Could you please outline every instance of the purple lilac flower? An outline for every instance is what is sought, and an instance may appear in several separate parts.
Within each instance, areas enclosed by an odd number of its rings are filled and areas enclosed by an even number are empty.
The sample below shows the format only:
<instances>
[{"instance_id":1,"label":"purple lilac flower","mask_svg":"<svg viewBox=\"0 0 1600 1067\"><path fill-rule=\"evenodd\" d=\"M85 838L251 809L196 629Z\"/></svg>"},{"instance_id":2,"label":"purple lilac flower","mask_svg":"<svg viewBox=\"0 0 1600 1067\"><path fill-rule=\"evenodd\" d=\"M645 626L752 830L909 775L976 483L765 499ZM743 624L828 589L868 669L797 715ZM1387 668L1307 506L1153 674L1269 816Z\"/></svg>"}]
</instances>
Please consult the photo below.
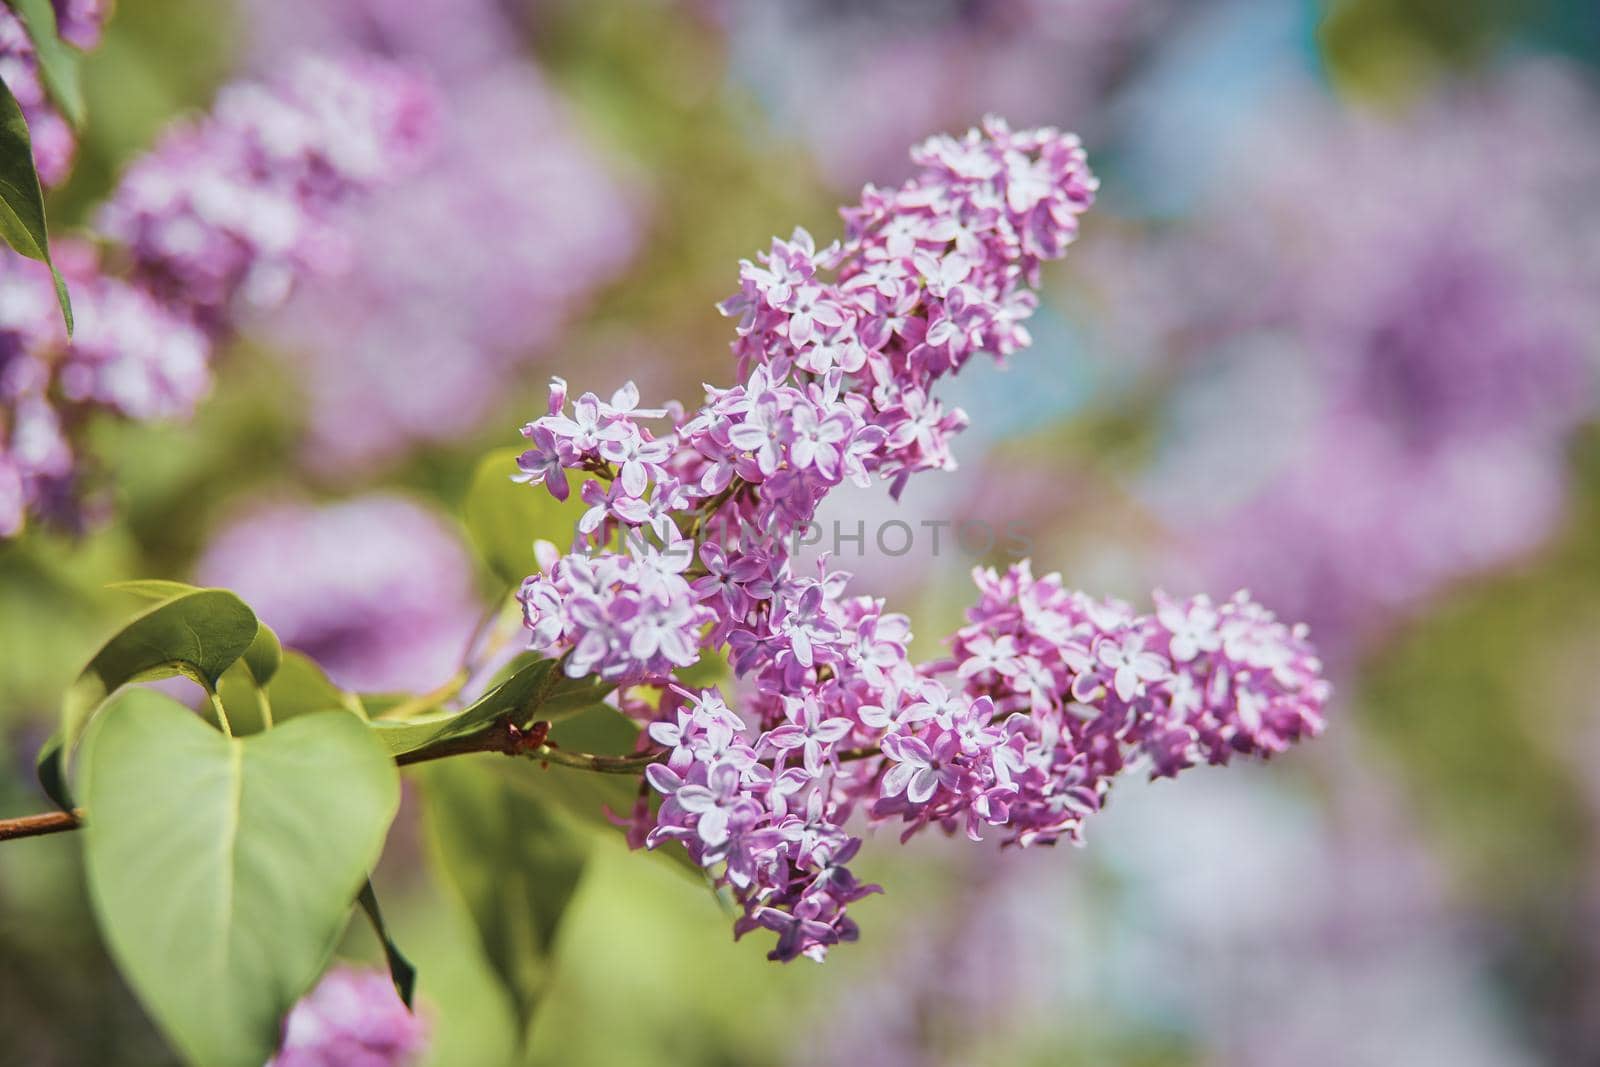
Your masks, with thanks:
<instances>
[{"instance_id":1,"label":"purple lilac flower","mask_svg":"<svg viewBox=\"0 0 1600 1067\"><path fill-rule=\"evenodd\" d=\"M193 309L197 319L213 329L226 322L237 301L268 307L284 300L298 275L331 271L348 260L348 246L335 212L345 201L415 164L429 144L436 106L426 85L406 69L374 60L336 60L302 55L277 73L269 84L237 83L223 88L208 116L171 127L152 151L129 167L98 219L105 234L127 246L136 280L172 303Z\"/></svg>"},{"instance_id":2,"label":"purple lilac flower","mask_svg":"<svg viewBox=\"0 0 1600 1067\"><path fill-rule=\"evenodd\" d=\"M481 0L459 3L362 0L335 5L292 0L249 4L255 51L265 65L296 49L337 47L359 54L384 55L430 74L440 98L436 149L419 171L369 199L350 219L347 267L335 287L302 289L268 327L304 373L310 410L309 462L339 471L379 465L420 442L456 439L478 427L503 394L502 383L548 350L591 294L621 271L639 245L640 204L577 125L567 106L527 60L502 4Z\"/></svg>"},{"instance_id":3,"label":"purple lilac flower","mask_svg":"<svg viewBox=\"0 0 1600 1067\"><path fill-rule=\"evenodd\" d=\"M474 592L472 562L457 532L431 511L401 496L374 494L323 507L290 501L261 504L232 520L214 537L195 569L199 582L235 589L278 634L285 645L311 655L341 685L360 690L428 690L443 683L459 668L481 609Z\"/></svg>"},{"instance_id":4,"label":"purple lilac flower","mask_svg":"<svg viewBox=\"0 0 1600 1067\"><path fill-rule=\"evenodd\" d=\"M409 1011L400 1000L387 973L337 966L322 978L314 990L298 1002L283 1023L282 1045L267 1067L408 1067L419 1062L428 1046L428 1026L425 1020Z\"/></svg>"},{"instance_id":5,"label":"purple lilac flower","mask_svg":"<svg viewBox=\"0 0 1600 1067\"><path fill-rule=\"evenodd\" d=\"M1075 837L1083 817L1099 809L1114 777L1132 767L1167 776L1198 762L1225 763L1236 753L1268 756L1319 730L1327 688L1303 628L1289 628L1242 594L1224 603L1159 600L1156 617L1065 589L1057 575L1035 580L1028 565L977 575L981 600L944 661L918 665L909 660L910 622L870 597L846 597L849 574L795 564L794 537L836 485L886 479L896 495L913 472L952 466L948 439L966 420L931 397L937 381L983 351L1001 357L1023 347L1040 263L1063 255L1096 188L1075 138L1052 130L1014 131L995 118L963 138L934 138L914 153L924 172L895 191L867 188L862 207L845 210L847 240L822 249L802 230L741 269L742 290L723 306L737 321L740 385L709 388L700 410L642 409L631 383L606 400L553 381L547 413L527 425L522 481L563 495L566 471L582 472L584 513L567 556L554 551L520 591L533 648L564 661L567 673L664 687L656 708L625 699L623 707L651 720L645 736L671 751L646 771L661 808L641 804L631 838L651 848L677 841L742 904L736 935L763 929L778 935L773 959L822 958L830 946L858 936L847 907L878 887L860 884L847 867L861 842L842 828L852 810L904 825L907 836L930 824L978 838L991 828L1019 845ZM746 685L745 717L732 714L718 690L685 691L671 680L704 650L724 648Z\"/></svg>"}]
</instances>

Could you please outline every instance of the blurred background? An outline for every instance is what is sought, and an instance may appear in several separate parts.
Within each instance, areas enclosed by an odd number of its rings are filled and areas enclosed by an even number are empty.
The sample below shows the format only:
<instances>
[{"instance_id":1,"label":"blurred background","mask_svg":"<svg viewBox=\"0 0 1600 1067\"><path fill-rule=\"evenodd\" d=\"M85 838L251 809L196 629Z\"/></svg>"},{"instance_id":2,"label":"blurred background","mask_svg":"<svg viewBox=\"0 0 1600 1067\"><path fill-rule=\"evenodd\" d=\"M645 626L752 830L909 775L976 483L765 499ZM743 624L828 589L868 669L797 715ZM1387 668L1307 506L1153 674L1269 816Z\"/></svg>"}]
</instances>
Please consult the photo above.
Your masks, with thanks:
<instances>
[{"instance_id":1,"label":"blurred background","mask_svg":"<svg viewBox=\"0 0 1600 1067\"><path fill-rule=\"evenodd\" d=\"M109 505L78 537L37 529L0 547L0 816L44 809L31 764L67 682L131 604L105 583L157 576L228 585L351 688L427 688L447 678L497 588L455 518L482 453L517 444L553 373L605 395L631 377L651 404L732 379L731 326L712 307L737 286L737 262L800 223L827 241L863 183L904 179L910 144L993 113L1080 131L1104 188L1067 263L1048 267L1033 347L1002 370L976 365L943 395L971 413L955 474L921 479L897 506L881 490L836 500L837 517L1009 521L1025 530L1036 565L1096 594L1250 590L1282 616L1309 621L1338 688L1327 735L1276 761L1120 790L1081 848L1011 852L961 841L869 839L859 867L890 891L859 906L864 939L815 964L769 965L756 944L731 944L726 917L703 888L602 830L542 969L532 1015L496 982L497 956L438 873L438 830L407 806L378 879L396 937L419 964L431 1064L506 1063L527 1026L533 1063L1306 1065L1400 1067L1600 1064L1600 435L1596 406L1600 338L1600 9L1589 0L432 0L122 0L84 67L89 115L71 177L50 194L55 228L90 226L123 166L229 82L270 74L295 53L385 56L437 90L440 148L421 168L350 207L340 269L247 318L215 361L213 389L191 421L91 427ZM172 1063L103 953L83 894L76 842L65 834L0 848L0 1064ZM972 565L1004 561L1000 547L964 544L888 557L838 560L913 620L923 654L959 623ZM353 929L345 956L377 960L371 937Z\"/></svg>"}]
</instances>

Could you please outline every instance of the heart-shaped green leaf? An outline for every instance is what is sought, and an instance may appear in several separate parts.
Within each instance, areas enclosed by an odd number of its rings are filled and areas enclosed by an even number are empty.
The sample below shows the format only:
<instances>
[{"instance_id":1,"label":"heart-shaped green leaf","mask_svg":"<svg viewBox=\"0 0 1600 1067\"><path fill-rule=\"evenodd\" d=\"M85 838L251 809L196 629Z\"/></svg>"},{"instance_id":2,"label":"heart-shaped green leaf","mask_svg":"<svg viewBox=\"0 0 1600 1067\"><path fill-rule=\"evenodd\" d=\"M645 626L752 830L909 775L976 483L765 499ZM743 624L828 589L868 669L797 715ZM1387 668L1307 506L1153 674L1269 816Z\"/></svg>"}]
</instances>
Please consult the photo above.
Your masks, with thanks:
<instances>
[{"instance_id":1,"label":"heart-shaped green leaf","mask_svg":"<svg viewBox=\"0 0 1600 1067\"><path fill-rule=\"evenodd\" d=\"M84 840L87 874L95 910L114 957L148 1010L187 1059L207 1067L261 1067L277 1044L281 1018L318 978L378 855L400 800L395 766L361 721L345 713L312 714L249 738L228 738L161 693L139 689L120 695L86 740L79 785L88 811Z\"/></svg>"},{"instance_id":2,"label":"heart-shaped green leaf","mask_svg":"<svg viewBox=\"0 0 1600 1067\"><path fill-rule=\"evenodd\" d=\"M184 675L213 691L223 673L257 641L259 627L253 612L233 594L224 590L206 589L180 595L160 604L130 622L97 652L63 699L58 731L40 754L39 779L53 799L64 807L72 806L65 785L68 762L89 721L111 693L129 682Z\"/></svg>"},{"instance_id":3,"label":"heart-shaped green leaf","mask_svg":"<svg viewBox=\"0 0 1600 1067\"><path fill-rule=\"evenodd\" d=\"M276 633L264 623L259 623L257 635L243 657L256 684L265 686L277 670L282 658L282 647ZM108 588L144 599L164 603L202 590L198 587L183 582L161 579L142 579L111 583Z\"/></svg>"},{"instance_id":4,"label":"heart-shaped green leaf","mask_svg":"<svg viewBox=\"0 0 1600 1067\"><path fill-rule=\"evenodd\" d=\"M511 480L521 471L516 462L521 450L508 448L494 451L481 460L472 478L462 511L470 537L483 559L501 580L514 586L539 569L533 550L535 540L544 538L565 552L574 540L579 520L586 509L578 494L586 476L576 472L569 473L569 499L565 502L557 501L542 484L530 485Z\"/></svg>"},{"instance_id":5,"label":"heart-shaped green leaf","mask_svg":"<svg viewBox=\"0 0 1600 1067\"><path fill-rule=\"evenodd\" d=\"M423 778L430 853L440 874L465 902L477 929L483 951L518 1008L522 1030L526 1029L550 978L552 949L564 913L576 890L589 854L589 839L536 796L510 789L504 781L468 760L451 760L429 765Z\"/></svg>"}]
</instances>

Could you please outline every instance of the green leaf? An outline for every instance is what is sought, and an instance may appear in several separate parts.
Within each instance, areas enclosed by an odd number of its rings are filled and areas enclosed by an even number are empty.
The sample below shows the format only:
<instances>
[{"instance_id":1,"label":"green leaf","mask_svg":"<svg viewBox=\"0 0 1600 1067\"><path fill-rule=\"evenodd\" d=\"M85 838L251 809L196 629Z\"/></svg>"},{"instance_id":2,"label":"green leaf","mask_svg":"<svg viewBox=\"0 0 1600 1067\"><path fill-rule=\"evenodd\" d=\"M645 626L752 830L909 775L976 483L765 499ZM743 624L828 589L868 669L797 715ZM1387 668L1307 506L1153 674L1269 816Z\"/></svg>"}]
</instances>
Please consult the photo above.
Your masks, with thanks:
<instances>
[{"instance_id":1,"label":"green leaf","mask_svg":"<svg viewBox=\"0 0 1600 1067\"><path fill-rule=\"evenodd\" d=\"M82 128L85 113L80 70L80 53L60 38L52 0L7 0L22 21L32 44L45 85L58 109L75 128Z\"/></svg>"},{"instance_id":2,"label":"green leaf","mask_svg":"<svg viewBox=\"0 0 1600 1067\"><path fill-rule=\"evenodd\" d=\"M283 655L282 646L275 632L267 625L258 623L257 634L241 657L256 685L266 687L281 666Z\"/></svg>"},{"instance_id":3,"label":"green leaf","mask_svg":"<svg viewBox=\"0 0 1600 1067\"><path fill-rule=\"evenodd\" d=\"M574 680L555 670L555 661L536 659L520 669L481 698L464 709L412 720L374 720L371 727L393 755L398 757L446 740L473 734L507 715L520 727L539 720L555 721L578 714L595 705L613 688L592 678Z\"/></svg>"},{"instance_id":4,"label":"green leaf","mask_svg":"<svg viewBox=\"0 0 1600 1067\"><path fill-rule=\"evenodd\" d=\"M290 650L282 653L279 666L267 688L275 722L281 722L310 713L332 710L343 710L365 720L366 714L357 696L336 686L315 662L303 654Z\"/></svg>"},{"instance_id":5,"label":"green leaf","mask_svg":"<svg viewBox=\"0 0 1600 1067\"><path fill-rule=\"evenodd\" d=\"M696 663L686 668L679 668L674 673L679 682L686 687L693 689L703 689L718 685L729 680L732 676L731 666L727 655L716 648L703 651Z\"/></svg>"},{"instance_id":6,"label":"green leaf","mask_svg":"<svg viewBox=\"0 0 1600 1067\"><path fill-rule=\"evenodd\" d=\"M149 601L162 602L193 592L198 591L199 587L176 581L160 579L139 579L109 583L106 588L114 591L123 592Z\"/></svg>"},{"instance_id":7,"label":"green leaf","mask_svg":"<svg viewBox=\"0 0 1600 1067\"><path fill-rule=\"evenodd\" d=\"M494 451L481 460L470 483L463 510L467 530L480 555L502 581L514 586L539 569L533 550L534 540L545 539L564 551L573 543L578 521L587 508L579 499L579 489L588 476L569 471L570 496L565 503L556 500L542 484L530 485L511 481L519 471L516 460L522 451L514 447Z\"/></svg>"},{"instance_id":8,"label":"green leaf","mask_svg":"<svg viewBox=\"0 0 1600 1067\"><path fill-rule=\"evenodd\" d=\"M429 852L443 880L459 894L471 913L485 955L515 1002L524 1032L552 975L551 955L563 916L577 888L589 853L590 840L536 797L510 789L503 780L468 760L453 760L429 765L423 777Z\"/></svg>"},{"instance_id":9,"label":"green leaf","mask_svg":"<svg viewBox=\"0 0 1600 1067\"><path fill-rule=\"evenodd\" d=\"M361 723L342 713L311 715L249 738L228 738L161 693L135 689L117 697L118 713L101 716L86 742L80 784L88 811L84 841L87 874L94 909L113 956L145 1007L187 1059L211 1067L261 1067L277 1046L280 1020L319 977L347 920L350 906L377 861L400 798L395 766Z\"/></svg>"},{"instance_id":10,"label":"green leaf","mask_svg":"<svg viewBox=\"0 0 1600 1067\"><path fill-rule=\"evenodd\" d=\"M130 622L98 651L63 698L59 729L40 756L40 780L57 804L70 807L65 766L89 721L109 695L127 683L182 674L213 691L224 672L257 641L258 623L250 609L230 592L206 588L164 602Z\"/></svg>"},{"instance_id":11,"label":"green leaf","mask_svg":"<svg viewBox=\"0 0 1600 1067\"><path fill-rule=\"evenodd\" d=\"M390 935L370 879L363 886L358 898L358 902L383 947L387 966L397 993L408 1009L413 1008L417 972L416 968L398 947Z\"/></svg>"},{"instance_id":12,"label":"green leaf","mask_svg":"<svg viewBox=\"0 0 1600 1067\"><path fill-rule=\"evenodd\" d=\"M243 654L251 675L259 685L266 685L278 668L282 657L281 643L272 629L261 622L252 646ZM143 579L110 583L107 588L115 591L128 593L139 598L163 603L199 591L200 587L181 582L161 579Z\"/></svg>"},{"instance_id":13,"label":"green leaf","mask_svg":"<svg viewBox=\"0 0 1600 1067\"><path fill-rule=\"evenodd\" d=\"M22 255L46 263L51 270L68 335L72 335L73 321L70 302L64 282L51 261L43 196L35 166L27 124L19 105L8 87L0 79L0 238Z\"/></svg>"},{"instance_id":14,"label":"green leaf","mask_svg":"<svg viewBox=\"0 0 1600 1067\"><path fill-rule=\"evenodd\" d=\"M418 694L407 692L362 692L351 695L359 703L368 719L381 719L406 705L415 703Z\"/></svg>"}]
</instances>

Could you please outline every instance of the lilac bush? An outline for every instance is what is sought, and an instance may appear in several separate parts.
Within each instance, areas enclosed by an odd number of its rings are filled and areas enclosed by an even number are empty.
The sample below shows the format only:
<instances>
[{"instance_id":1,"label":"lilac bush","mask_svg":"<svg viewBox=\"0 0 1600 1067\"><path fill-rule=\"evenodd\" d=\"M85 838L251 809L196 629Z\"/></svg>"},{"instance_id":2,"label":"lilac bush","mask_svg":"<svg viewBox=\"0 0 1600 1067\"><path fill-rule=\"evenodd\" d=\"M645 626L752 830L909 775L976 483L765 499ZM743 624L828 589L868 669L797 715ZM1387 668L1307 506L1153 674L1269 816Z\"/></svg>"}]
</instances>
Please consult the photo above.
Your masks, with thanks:
<instances>
[{"instance_id":1,"label":"lilac bush","mask_svg":"<svg viewBox=\"0 0 1600 1067\"><path fill-rule=\"evenodd\" d=\"M851 906L880 890L852 871L868 826L893 825L904 841L929 827L1004 847L1076 843L1119 779L1276 754L1321 730L1329 687L1304 625L1287 625L1244 592L1221 600L1155 593L1150 611L1080 592L1025 561L975 572L976 600L938 657L913 657L911 619L850 590L850 574L799 554L824 499L847 481L899 500L914 473L952 469L966 413L939 400L940 385L982 354L1001 360L1026 348L1044 263L1064 257L1098 188L1077 137L1052 128L1016 130L995 117L961 137L935 136L912 152L920 173L895 189L868 186L829 245L800 229L740 266L738 290L719 306L735 324L733 385L708 385L699 407L647 406L631 381L603 398L555 378L513 474L493 455L473 479L463 511L486 564L538 563L496 609L479 616L471 561L450 527L410 502L387 494L324 506L266 500L222 531L198 567L200 580L240 590L137 581L123 591L153 602L104 643L72 685L36 766L56 811L0 820L0 840L82 829L91 901L120 970L180 1052L196 1063L394 1063L417 1050L418 1030L371 981L339 972L300 1006L359 906L379 934L395 988L409 999L417 976L388 931L371 884L402 801L401 767L489 752L546 767L545 788L464 761L423 781L438 872L460 892L487 956L526 1023L548 980L560 921L591 854L573 818L594 820L606 804L634 847L679 850L737 909L735 936L764 930L773 960L818 959L859 935ZM149 163L107 212L129 242L134 294L107 292L72 354L31 363L26 345L0 369L20 411L56 393L131 414L165 414L191 402L202 353L238 309L324 262L324 213L361 185L390 140L322 134L365 113L409 145L410 107L377 103L364 65L326 129L284 97L248 93L163 143L174 162L219 139L193 169L224 184L261 169L263 203L301 205L306 227L256 231L257 217L211 216L206 196L173 196L179 163ZM188 286L198 286L185 357L103 337L162 335L147 320ZM180 675L204 692L193 708L138 683ZM224 117L271 117L241 148ZM5 310L25 326L44 299Z\"/></svg>"},{"instance_id":2,"label":"lilac bush","mask_svg":"<svg viewBox=\"0 0 1600 1067\"><path fill-rule=\"evenodd\" d=\"M586 474L572 552L544 546L543 572L526 580L520 594L535 650L561 658L567 673L625 685L667 684L655 701L625 691L622 709L649 723L645 737L670 751L645 771L660 808L639 802L632 837L649 848L679 841L742 905L736 934L763 928L778 935L773 959L822 958L830 946L857 936L847 906L878 888L858 882L846 865L862 844L844 825L852 812L903 825L905 837L930 824L1023 845L1077 839L1082 819L1100 807L1115 776L1130 768L1165 777L1197 762L1224 763L1235 753L1269 755L1318 730L1328 689L1303 627L1288 627L1243 594L1224 602L1159 597L1153 616L1067 589L1057 574L1036 580L1028 563L976 574L980 597L944 659L918 665L909 658L910 622L877 599L847 596L847 573L792 566L795 543L822 498L842 481L886 481L897 495L914 472L955 466L949 443L967 419L931 396L933 386L981 352L1002 358L1026 346L1041 263L1063 256L1097 187L1076 137L1050 129L1015 131L996 118L961 138L935 137L912 153L922 173L896 190L868 187L859 206L845 210L846 239L822 248L803 230L742 265L740 291L722 305L737 322L740 385L709 388L700 410L643 409L631 383L605 402L589 392L570 403L565 381L553 383L548 413L528 424L523 478L565 499L568 470ZM719 689L671 685L671 672L724 648L743 684L745 715L731 711Z\"/></svg>"},{"instance_id":3,"label":"lilac bush","mask_svg":"<svg viewBox=\"0 0 1600 1067\"><path fill-rule=\"evenodd\" d=\"M47 267L7 251L0 258L0 410L0 536L15 536L33 514L70 527L81 521L80 462L74 434L88 416L101 411L133 419L186 417L210 385L210 340L188 320L139 287L98 271L92 250L67 243L56 254L73 283L77 323L76 335L68 342Z\"/></svg>"}]
</instances>

